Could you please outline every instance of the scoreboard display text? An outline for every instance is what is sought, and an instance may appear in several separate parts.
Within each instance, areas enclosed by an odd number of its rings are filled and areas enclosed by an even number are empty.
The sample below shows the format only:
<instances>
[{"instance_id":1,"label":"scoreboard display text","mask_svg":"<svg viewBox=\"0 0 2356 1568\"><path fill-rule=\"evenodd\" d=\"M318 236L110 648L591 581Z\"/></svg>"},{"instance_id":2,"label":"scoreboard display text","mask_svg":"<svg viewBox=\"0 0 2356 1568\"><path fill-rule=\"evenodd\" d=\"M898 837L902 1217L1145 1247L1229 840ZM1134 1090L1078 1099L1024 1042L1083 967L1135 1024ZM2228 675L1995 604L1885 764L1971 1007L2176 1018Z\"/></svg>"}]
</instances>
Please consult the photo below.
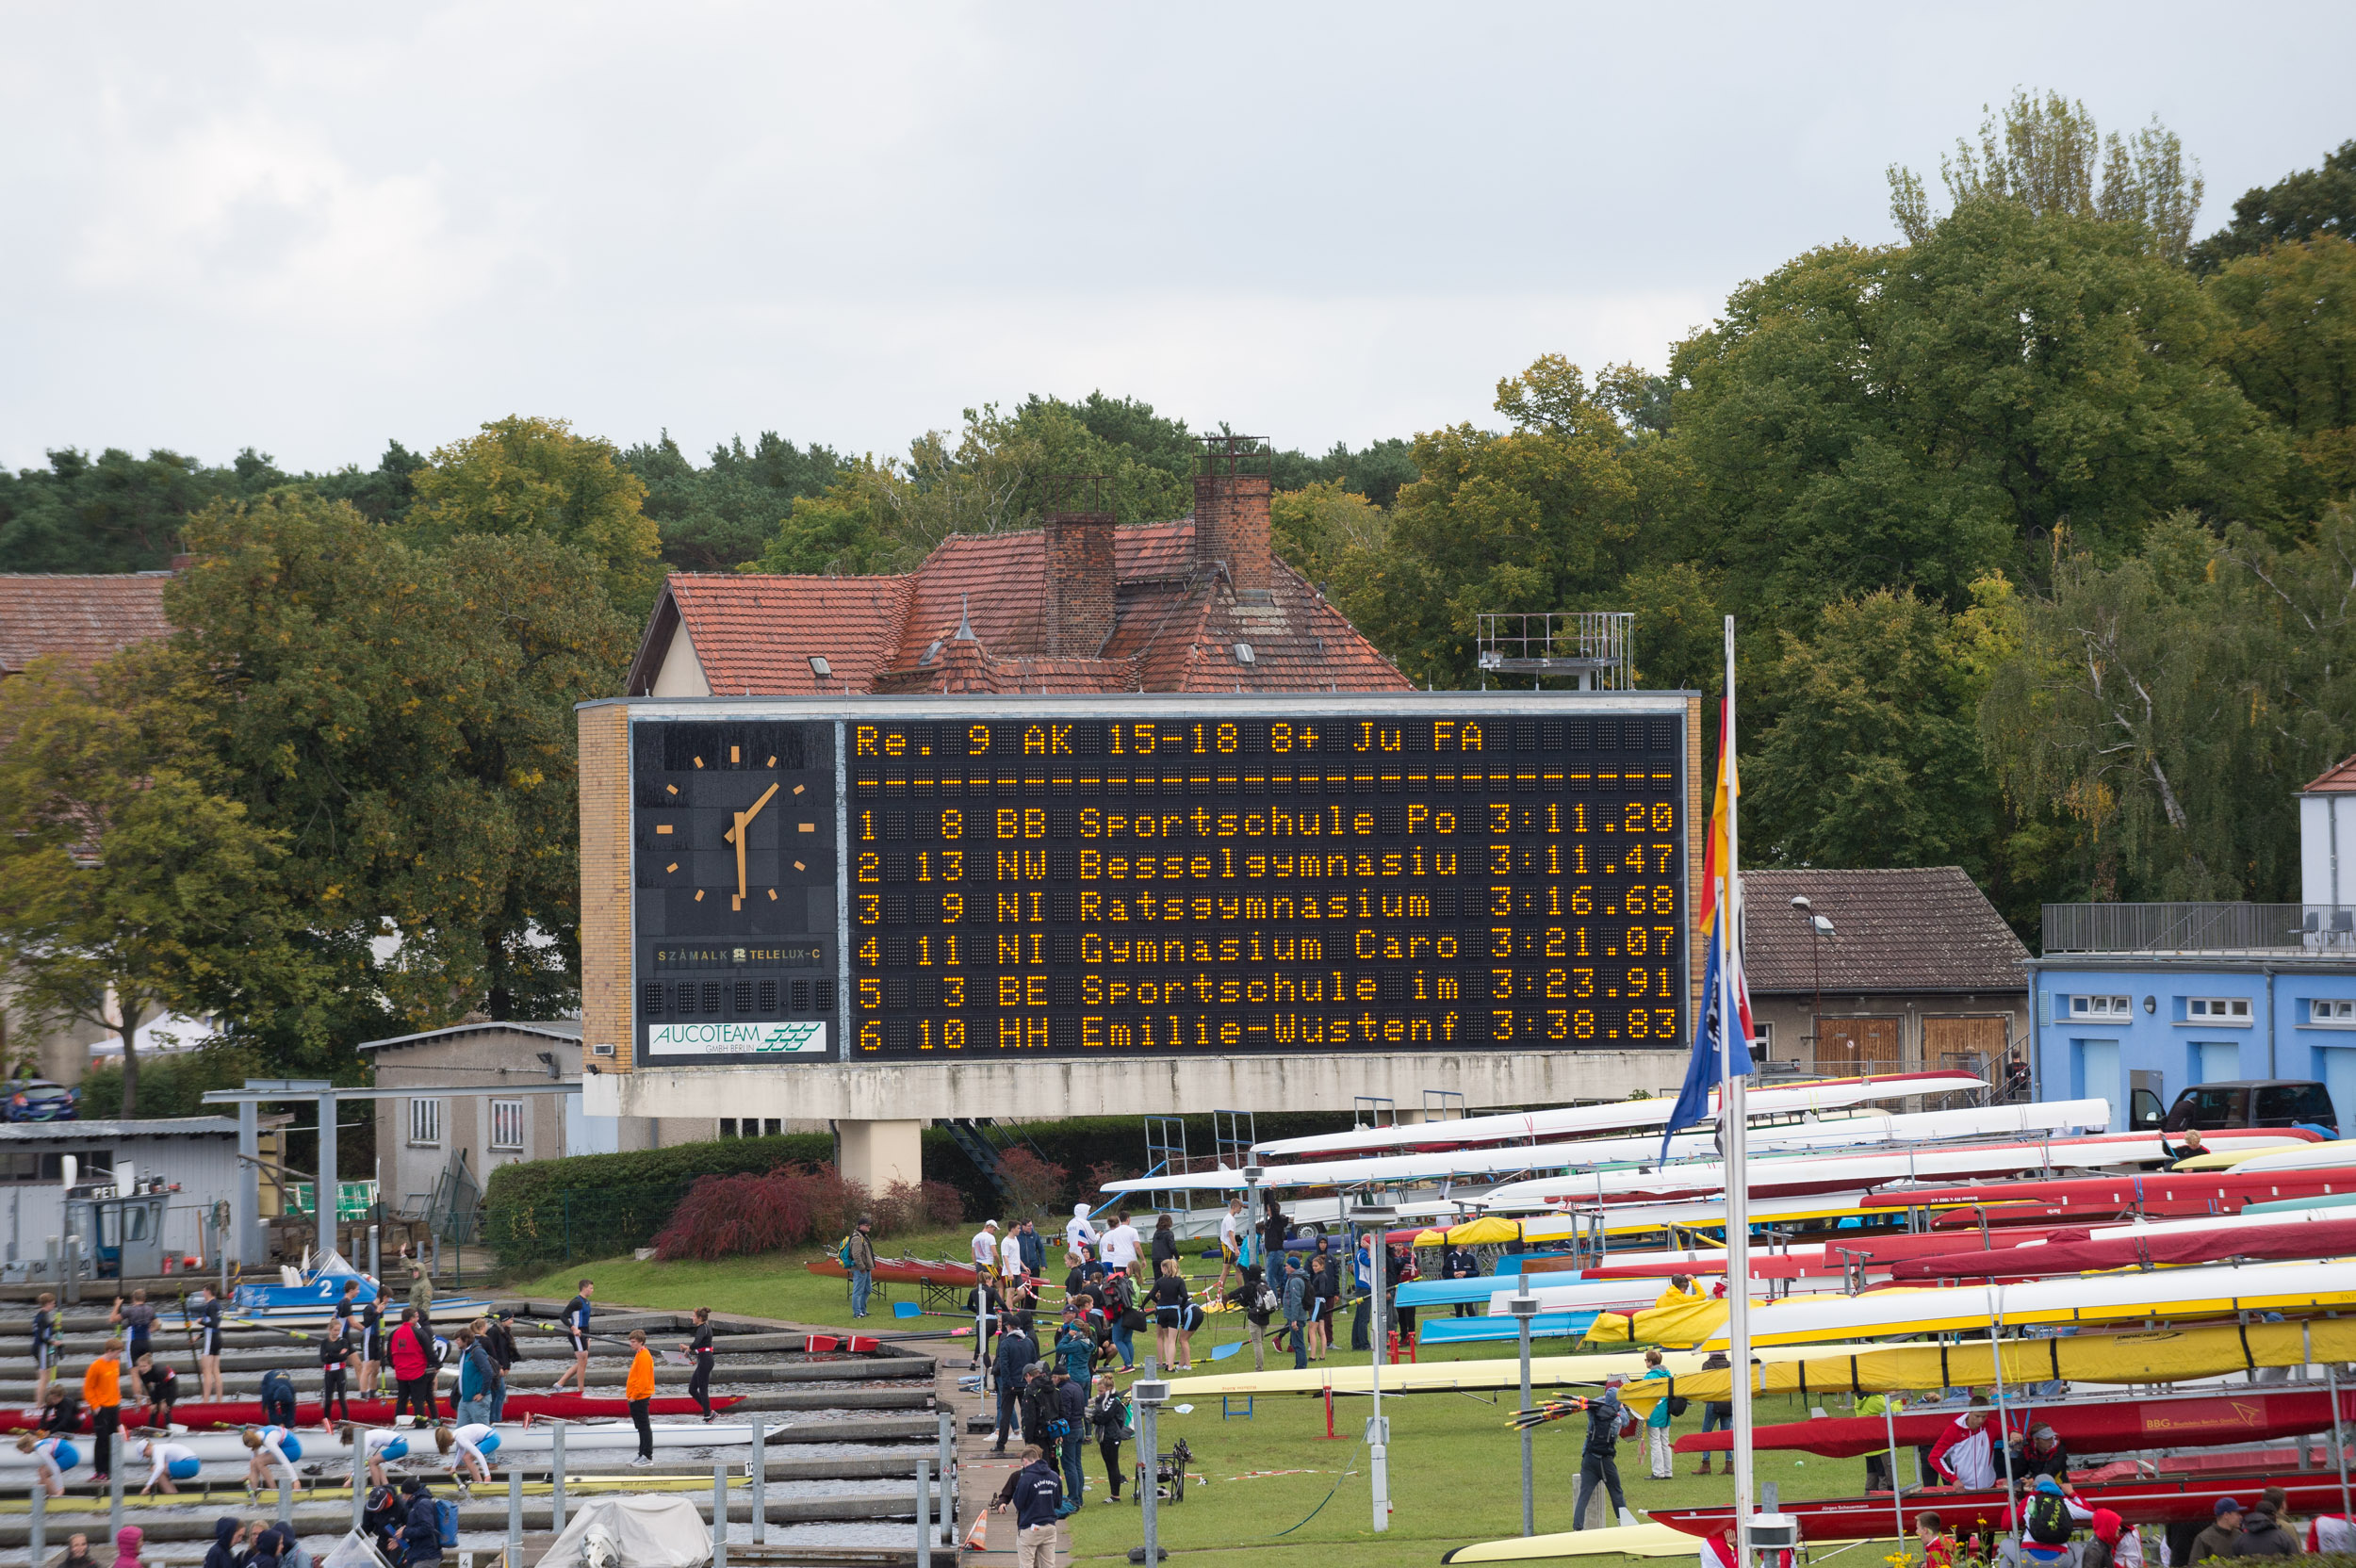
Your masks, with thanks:
<instances>
[{"instance_id":1,"label":"scoreboard display text","mask_svg":"<svg viewBox=\"0 0 2356 1568\"><path fill-rule=\"evenodd\" d=\"M1688 1028L1686 713L1609 710L1570 718L1560 698L1545 713L1496 712L1441 700L1418 712L1101 718L835 719L729 724L644 719L634 723L640 1051L670 1059L935 1060L954 1056L1615 1049L1676 1047Z\"/></svg>"}]
</instances>

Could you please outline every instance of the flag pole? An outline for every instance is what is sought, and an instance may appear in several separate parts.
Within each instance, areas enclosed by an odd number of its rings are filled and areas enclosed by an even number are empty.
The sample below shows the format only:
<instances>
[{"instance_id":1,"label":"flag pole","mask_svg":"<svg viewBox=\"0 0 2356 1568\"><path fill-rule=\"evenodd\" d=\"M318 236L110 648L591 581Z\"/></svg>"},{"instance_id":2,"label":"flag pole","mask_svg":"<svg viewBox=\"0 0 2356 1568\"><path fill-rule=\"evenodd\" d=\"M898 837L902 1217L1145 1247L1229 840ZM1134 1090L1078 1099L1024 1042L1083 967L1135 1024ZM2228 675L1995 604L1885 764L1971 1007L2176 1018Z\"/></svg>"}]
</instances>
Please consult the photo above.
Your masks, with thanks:
<instances>
[{"instance_id":1,"label":"flag pole","mask_svg":"<svg viewBox=\"0 0 2356 1568\"><path fill-rule=\"evenodd\" d=\"M1736 742L1735 620L1725 616L1725 715L1720 769L1729 785L1726 806L1726 859L1720 914L1712 939L1722 942L1718 993L1707 1002L1720 1012L1721 1109L1727 1178L1726 1185L1729 1359L1731 1373L1736 1568L1751 1568L1749 1527L1754 1502L1751 1349L1748 1318L1748 1261L1746 1078L1736 1073L1733 1042L1742 1037L1736 980L1741 945L1742 899L1737 853L1739 775L1734 763Z\"/></svg>"}]
</instances>

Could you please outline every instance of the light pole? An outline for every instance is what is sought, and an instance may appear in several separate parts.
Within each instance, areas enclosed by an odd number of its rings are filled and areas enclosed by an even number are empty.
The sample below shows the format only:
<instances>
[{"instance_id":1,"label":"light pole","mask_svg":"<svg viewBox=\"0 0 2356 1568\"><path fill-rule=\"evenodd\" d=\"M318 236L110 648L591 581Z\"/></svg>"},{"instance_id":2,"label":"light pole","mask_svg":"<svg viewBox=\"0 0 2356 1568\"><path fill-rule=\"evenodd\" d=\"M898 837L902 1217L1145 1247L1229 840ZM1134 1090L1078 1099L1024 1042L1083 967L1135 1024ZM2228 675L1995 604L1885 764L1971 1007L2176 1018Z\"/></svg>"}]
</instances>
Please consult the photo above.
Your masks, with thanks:
<instances>
[{"instance_id":1,"label":"light pole","mask_svg":"<svg viewBox=\"0 0 2356 1568\"><path fill-rule=\"evenodd\" d=\"M1820 1071L1815 1060L1821 1054L1822 1003L1821 972L1821 954L1823 941L1835 936L1834 926L1828 918L1813 913L1810 902L1805 895L1795 895L1791 901L1792 907L1809 922L1814 997L1810 1041L1811 1051L1810 1071Z\"/></svg>"},{"instance_id":2,"label":"light pole","mask_svg":"<svg viewBox=\"0 0 2356 1568\"><path fill-rule=\"evenodd\" d=\"M1265 1174L1264 1168L1254 1162L1243 1167L1242 1173L1245 1184L1245 1217L1247 1227L1261 1245L1250 1247L1246 1254L1256 1252L1261 1254L1257 1260L1262 1268L1264 1281L1273 1281L1274 1259L1266 1256L1265 1233L1257 1200L1257 1188Z\"/></svg>"},{"instance_id":3,"label":"light pole","mask_svg":"<svg viewBox=\"0 0 2356 1568\"><path fill-rule=\"evenodd\" d=\"M1387 1429L1382 1413L1381 1370L1384 1357L1383 1305L1389 1268L1387 1231L1399 1216L1396 1206L1369 1203L1350 1209L1348 1218L1353 1233L1362 1223L1374 1225L1374 1241L1367 1250L1372 1272L1370 1312L1370 1368L1373 1413L1367 1426L1374 1531L1387 1532L1390 1509L1387 1493Z\"/></svg>"},{"instance_id":4,"label":"light pole","mask_svg":"<svg viewBox=\"0 0 2356 1568\"><path fill-rule=\"evenodd\" d=\"M1519 1293L1509 1300L1509 1309L1515 1319L1519 1352L1521 1411L1531 1409L1531 1348L1533 1319L1541 1304L1530 1291L1527 1273L1520 1276ZM1534 1534L1534 1504L1531 1429L1524 1424L1521 1433L1522 1533L1526 1538Z\"/></svg>"},{"instance_id":5,"label":"light pole","mask_svg":"<svg viewBox=\"0 0 2356 1568\"><path fill-rule=\"evenodd\" d=\"M1138 1441L1142 1453L1143 1465L1137 1494L1143 1537L1142 1551L1132 1560L1152 1566L1163 1556L1157 1544L1158 1458L1155 1413L1170 1397L1170 1384L1157 1375L1152 1356L1139 1358L1139 1375L1131 1386L1130 1396L1137 1410Z\"/></svg>"}]
</instances>

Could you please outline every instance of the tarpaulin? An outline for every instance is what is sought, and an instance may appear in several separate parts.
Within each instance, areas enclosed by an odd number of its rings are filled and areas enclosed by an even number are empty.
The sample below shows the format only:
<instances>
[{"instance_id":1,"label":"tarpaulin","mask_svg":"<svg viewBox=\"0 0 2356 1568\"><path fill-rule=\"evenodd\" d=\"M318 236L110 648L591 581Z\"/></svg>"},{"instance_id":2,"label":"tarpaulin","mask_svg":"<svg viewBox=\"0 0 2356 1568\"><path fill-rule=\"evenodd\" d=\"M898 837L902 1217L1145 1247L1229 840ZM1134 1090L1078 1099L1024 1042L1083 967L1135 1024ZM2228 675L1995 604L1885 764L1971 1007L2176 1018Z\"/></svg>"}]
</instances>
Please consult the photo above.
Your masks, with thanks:
<instances>
[{"instance_id":1,"label":"tarpaulin","mask_svg":"<svg viewBox=\"0 0 2356 1568\"><path fill-rule=\"evenodd\" d=\"M2051 1426L2072 1454L2109 1453L2161 1446L2208 1446L2295 1437L2331 1429L2330 1394L2318 1391L2284 1393L2235 1392L2204 1396L2126 1401L2111 1404L2031 1406L2024 1416L2027 1422ZM1857 1458L1889 1448L1893 1429L1898 1446L1928 1446L1958 1417L1958 1409L1951 1407L1895 1414L1887 1427L1880 1416L1822 1419L1761 1426L1753 1429L1754 1448L1795 1450L1835 1458ZM1728 1452L1733 1442L1730 1429L1680 1435L1674 1446L1678 1452ZM2342 1423L2356 1422L2356 1389L2340 1395Z\"/></svg>"},{"instance_id":2,"label":"tarpaulin","mask_svg":"<svg viewBox=\"0 0 2356 1568\"><path fill-rule=\"evenodd\" d=\"M2239 1257L2260 1259L2315 1259L2356 1254L2356 1217L2345 1219L2292 1221L2186 1233L2166 1233L2092 1239L2083 1231L2051 1233L2043 1242L1998 1251L1973 1249L1895 1262L1890 1272L1898 1281L1990 1277L2021 1278L2125 1267L2196 1265Z\"/></svg>"}]
</instances>

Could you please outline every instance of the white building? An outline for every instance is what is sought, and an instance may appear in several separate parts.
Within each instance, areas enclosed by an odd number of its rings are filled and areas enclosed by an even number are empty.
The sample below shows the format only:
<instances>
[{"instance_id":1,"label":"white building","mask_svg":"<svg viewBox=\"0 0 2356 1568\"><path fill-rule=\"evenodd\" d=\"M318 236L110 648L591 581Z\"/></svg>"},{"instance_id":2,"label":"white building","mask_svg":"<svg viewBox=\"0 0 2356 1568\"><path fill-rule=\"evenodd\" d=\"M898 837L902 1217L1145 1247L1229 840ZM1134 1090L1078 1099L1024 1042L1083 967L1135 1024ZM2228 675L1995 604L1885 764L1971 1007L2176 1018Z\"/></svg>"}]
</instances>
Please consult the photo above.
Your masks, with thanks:
<instances>
[{"instance_id":1,"label":"white building","mask_svg":"<svg viewBox=\"0 0 2356 1568\"><path fill-rule=\"evenodd\" d=\"M203 1215L217 1200L237 1199L237 1120L229 1117L190 1117L135 1120L81 1120L0 1124L0 1190L7 1194L0 1221L8 1261L36 1260L46 1256L47 1238L62 1233L64 1212L63 1159L73 1155L80 1182L109 1172L140 1180L160 1177L172 1190L163 1230L165 1250L179 1257L199 1256L213 1264Z\"/></svg>"}]
</instances>

